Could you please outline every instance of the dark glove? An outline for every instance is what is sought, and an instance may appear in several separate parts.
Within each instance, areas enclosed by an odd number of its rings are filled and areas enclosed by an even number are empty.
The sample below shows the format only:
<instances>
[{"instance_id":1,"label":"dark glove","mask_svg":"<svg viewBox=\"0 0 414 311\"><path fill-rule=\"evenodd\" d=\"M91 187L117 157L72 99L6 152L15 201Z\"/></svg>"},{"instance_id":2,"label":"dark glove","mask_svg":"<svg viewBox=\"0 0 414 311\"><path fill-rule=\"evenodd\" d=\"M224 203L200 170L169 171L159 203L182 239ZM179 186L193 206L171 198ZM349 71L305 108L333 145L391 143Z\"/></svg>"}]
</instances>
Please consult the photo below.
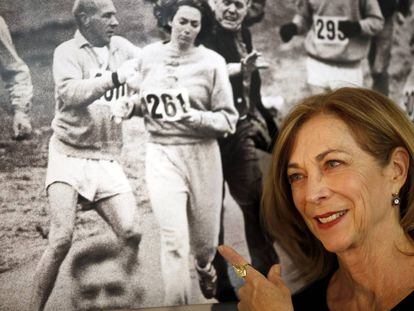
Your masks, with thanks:
<instances>
[{"instance_id":1,"label":"dark glove","mask_svg":"<svg viewBox=\"0 0 414 311\"><path fill-rule=\"evenodd\" d=\"M298 29L295 23L288 23L281 26L279 31L280 35L281 38L284 43L289 42L293 37L294 36L298 34Z\"/></svg>"},{"instance_id":2,"label":"dark glove","mask_svg":"<svg viewBox=\"0 0 414 311\"><path fill-rule=\"evenodd\" d=\"M339 21L338 28L344 35L345 37L350 38L360 35L362 30L361 27L360 23L357 21L350 21L346 20L348 21Z\"/></svg>"},{"instance_id":3,"label":"dark glove","mask_svg":"<svg viewBox=\"0 0 414 311\"><path fill-rule=\"evenodd\" d=\"M398 1L398 11L404 15L406 18L410 13L410 1L408 0L402 0Z\"/></svg>"}]
</instances>

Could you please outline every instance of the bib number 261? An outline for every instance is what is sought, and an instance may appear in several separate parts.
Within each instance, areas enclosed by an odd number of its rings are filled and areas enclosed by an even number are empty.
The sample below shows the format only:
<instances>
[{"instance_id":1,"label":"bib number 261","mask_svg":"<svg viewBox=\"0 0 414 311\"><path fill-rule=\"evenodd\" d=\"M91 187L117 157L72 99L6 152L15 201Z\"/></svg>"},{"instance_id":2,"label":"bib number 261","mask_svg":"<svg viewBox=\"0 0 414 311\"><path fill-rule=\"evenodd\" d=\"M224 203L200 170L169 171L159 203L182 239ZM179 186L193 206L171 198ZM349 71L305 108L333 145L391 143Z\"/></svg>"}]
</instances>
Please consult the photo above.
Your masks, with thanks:
<instances>
[{"instance_id":1,"label":"bib number 261","mask_svg":"<svg viewBox=\"0 0 414 311\"><path fill-rule=\"evenodd\" d=\"M147 106L148 111L152 119L157 119L163 120L174 121L179 120L182 114L189 110L190 104L189 106L188 92L184 89L176 89L172 90L154 90L143 93L143 98Z\"/></svg>"}]
</instances>

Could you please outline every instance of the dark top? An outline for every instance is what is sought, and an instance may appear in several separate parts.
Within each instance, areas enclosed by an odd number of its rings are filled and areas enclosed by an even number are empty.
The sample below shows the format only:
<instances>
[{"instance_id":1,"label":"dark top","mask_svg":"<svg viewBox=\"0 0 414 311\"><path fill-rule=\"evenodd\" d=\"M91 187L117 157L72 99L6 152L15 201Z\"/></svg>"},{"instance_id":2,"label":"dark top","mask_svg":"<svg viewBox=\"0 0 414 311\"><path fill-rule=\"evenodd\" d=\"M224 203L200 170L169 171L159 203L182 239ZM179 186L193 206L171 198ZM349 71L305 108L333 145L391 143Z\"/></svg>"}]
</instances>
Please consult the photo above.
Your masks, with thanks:
<instances>
[{"instance_id":1,"label":"dark top","mask_svg":"<svg viewBox=\"0 0 414 311\"><path fill-rule=\"evenodd\" d=\"M379 5L381 9L382 15L383 13L384 18L388 18L392 16L395 12L399 11L400 12L405 16L407 16L409 12L410 8L410 0L378 0Z\"/></svg>"},{"instance_id":2,"label":"dark top","mask_svg":"<svg viewBox=\"0 0 414 311\"><path fill-rule=\"evenodd\" d=\"M257 70L252 73L249 98L250 106L249 108L243 94L243 79L242 75L237 75L229 78L232 86L235 105L241 117L248 115L254 115L258 111L265 121L271 138L277 136L278 130L272 116L263 105L260 92L261 86L261 81L259 71ZM242 58L237 48L236 39L237 32L229 31L220 26L216 21L209 36L201 43L224 57L227 63L239 63ZM241 32L242 40L246 47L247 52L249 53L253 50L251 34L249 28L243 25Z\"/></svg>"},{"instance_id":3,"label":"dark top","mask_svg":"<svg viewBox=\"0 0 414 311\"><path fill-rule=\"evenodd\" d=\"M333 274L331 274L313 283L294 295L293 295L292 299L294 308L295 311L308 310L315 310L322 311L329 310L327 305L326 298L327 290L329 282ZM398 311L414 311L414 291L409 295L396 306L391 310Z\"/></svg>"}]
</instances>

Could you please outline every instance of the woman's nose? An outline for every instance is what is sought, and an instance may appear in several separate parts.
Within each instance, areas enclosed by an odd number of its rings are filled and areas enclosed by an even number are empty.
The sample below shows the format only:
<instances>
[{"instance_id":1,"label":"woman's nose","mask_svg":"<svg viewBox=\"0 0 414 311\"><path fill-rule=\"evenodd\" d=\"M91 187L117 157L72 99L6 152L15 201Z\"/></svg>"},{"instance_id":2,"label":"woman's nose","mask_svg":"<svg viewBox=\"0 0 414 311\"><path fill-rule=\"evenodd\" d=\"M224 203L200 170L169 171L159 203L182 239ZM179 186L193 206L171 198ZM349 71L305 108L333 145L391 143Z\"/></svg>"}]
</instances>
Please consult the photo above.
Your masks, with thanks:
<instances>
[{"instance_id":1,"label":"woman's nose","mask_svg":"<svg viewBox=\"0 0 414 311\"><path fill-rule=\"evenodd\" d=\"M324 199L328 198L330 193L329 188L328 189L324 176L320 173L310 176L308 176L307 181L306 198L307 202L317 204L321 203Z\"/></svg>"}]
</instances>

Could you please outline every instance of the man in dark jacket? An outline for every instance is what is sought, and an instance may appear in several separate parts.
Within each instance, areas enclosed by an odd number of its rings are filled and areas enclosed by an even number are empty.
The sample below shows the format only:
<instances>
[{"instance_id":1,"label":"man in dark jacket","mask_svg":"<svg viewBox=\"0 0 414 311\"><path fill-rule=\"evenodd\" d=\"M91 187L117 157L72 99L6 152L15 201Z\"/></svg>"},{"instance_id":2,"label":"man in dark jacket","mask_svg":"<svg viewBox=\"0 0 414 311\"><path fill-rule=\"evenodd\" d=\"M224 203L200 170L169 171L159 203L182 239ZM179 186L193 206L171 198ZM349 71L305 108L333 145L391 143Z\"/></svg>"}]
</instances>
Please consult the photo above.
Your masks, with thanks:
<instances>
[{"instance_id":1,"label":"man in dark jacket","mask_svg":"<svg viewBox=\"0 0 414 311\"><path fill-rule=\"evenodd\" d=\"M278 130L273 118L263 105L260 92L261 84L259 69L268 67L260 60L260 54L253 49L251 34L245 23L251 0L215 0L214 5L215 16L216 20L212 29L211 35L203 44L221 54L226 60L233 90L234 102L240 116L235 134L219 140L222 158L224 178L228 185L231 194L242 210L244 218L246 238L253 266L266 275L269 269L278 259L271 242L267 238L262 229L259 216L262 179L256 147L269 152L273 139L277 136ZM220 301L228 301L237 299L227 277L227 270L225 262L217 255L215 265L218 275L218 282L216 298ZM221 226L220 241L223 242L223 222Z\"/></svg>"},{"instance_id":2,"label":"man in dark jacket","mask_svg":"<svg viewBox=\"0 0 414 311\"><path fill-rule=\"evenodd\" d=\"M388 68L390 63L393 31L394 27L394 18L395 14L398 22L401 23L408 14L410 9L410 0L378 0L382 15L384 16L384 26L382 30L372 38L368 58L371 74L373 81L372 88L388 96L389 90L389 79Z\"/></svg>"}]
</instances>

